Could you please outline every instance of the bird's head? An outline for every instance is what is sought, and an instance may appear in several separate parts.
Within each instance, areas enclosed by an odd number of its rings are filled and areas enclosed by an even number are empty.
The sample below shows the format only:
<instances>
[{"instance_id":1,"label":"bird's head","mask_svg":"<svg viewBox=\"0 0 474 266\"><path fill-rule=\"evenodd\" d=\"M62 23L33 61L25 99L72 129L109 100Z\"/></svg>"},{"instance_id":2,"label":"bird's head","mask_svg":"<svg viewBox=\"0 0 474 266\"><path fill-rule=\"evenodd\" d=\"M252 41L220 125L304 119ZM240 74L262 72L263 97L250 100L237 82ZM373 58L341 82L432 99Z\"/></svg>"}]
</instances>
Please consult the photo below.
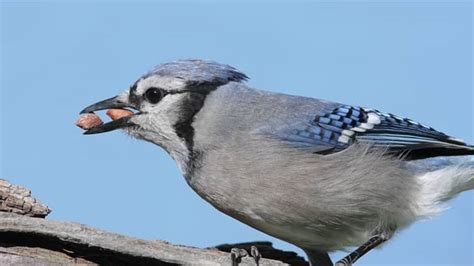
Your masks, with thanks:
<instances>
[{"instance_id":1,"label":"bird's head","mask_svg":"<svg viewBox=\"0 0 474 266\"><path fill-rule=\"evenodd\" d=\"M193 137L194 131L192 124L195 115L201 108L207 95L220 86L232 81L239 82L247 79L247 76L230 66L216 63L212 61L196 60L181 60L160 65L141 77L126 91L117 96L92 104L80 112L84 113L113 108L126 108L136 111L132 116L123 117L118 119L89 129L83 134L93 134L106 132L118 129L124 129L132 136L152 142L164 148L174 157L188 157L193 146Z\"/></svg>"}]
</instances>

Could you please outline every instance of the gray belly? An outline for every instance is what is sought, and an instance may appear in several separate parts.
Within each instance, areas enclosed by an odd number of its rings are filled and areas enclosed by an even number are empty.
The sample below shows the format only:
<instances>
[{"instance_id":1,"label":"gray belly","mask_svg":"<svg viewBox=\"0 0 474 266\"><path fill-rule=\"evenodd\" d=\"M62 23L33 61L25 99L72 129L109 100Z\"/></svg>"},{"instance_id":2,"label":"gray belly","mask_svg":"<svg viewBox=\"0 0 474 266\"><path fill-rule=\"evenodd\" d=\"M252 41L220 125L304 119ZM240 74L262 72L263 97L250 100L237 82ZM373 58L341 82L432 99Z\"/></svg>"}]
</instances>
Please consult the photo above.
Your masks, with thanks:
<instances>
[{"instance_id":1,"label":"gray belly","mask_svg":"<svg viewBox=\"0 0 474 266\"><path fill-rule=\"evenodd\" d=\"M209 152L203 159L202 166L188 181L195 191L219 210L259 230L304 248L309 247L324 250L333 250L360 244L368 239L373 232L388 228L395 228L414 219L413 208L407 199L412 197L413 189L416 185L408 172L403 168L403 162L375 153L367 153L363 147L351 148L336 154L325 156L317 155L289 147L279 146L268 143L269 147L263 147L264 153L258 151L250 152L248 147L232 147L226 152Z\"/></svg>"}]
</instances>

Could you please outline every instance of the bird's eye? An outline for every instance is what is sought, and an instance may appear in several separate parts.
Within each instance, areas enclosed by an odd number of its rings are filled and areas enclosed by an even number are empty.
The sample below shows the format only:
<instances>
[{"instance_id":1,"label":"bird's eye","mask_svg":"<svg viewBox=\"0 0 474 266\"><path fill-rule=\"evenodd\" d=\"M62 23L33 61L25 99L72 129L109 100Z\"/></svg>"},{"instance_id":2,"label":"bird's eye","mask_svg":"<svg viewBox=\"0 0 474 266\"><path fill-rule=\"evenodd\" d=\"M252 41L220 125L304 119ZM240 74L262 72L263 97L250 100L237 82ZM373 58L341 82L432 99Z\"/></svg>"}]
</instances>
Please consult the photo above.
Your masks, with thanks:
<instances>
[{"instance_id":1,"label":"bird's eye","mask_svg":"<svg viewBox=\"0 0 474 266\"><path fill-rule=\"evenodd\" d=\"M154 104L158 103L161 100L163 96L163 94L161 90L157 88L152 87L147 90L144 95L146 100L151 103Z\"/></svg>"}]
</instances>

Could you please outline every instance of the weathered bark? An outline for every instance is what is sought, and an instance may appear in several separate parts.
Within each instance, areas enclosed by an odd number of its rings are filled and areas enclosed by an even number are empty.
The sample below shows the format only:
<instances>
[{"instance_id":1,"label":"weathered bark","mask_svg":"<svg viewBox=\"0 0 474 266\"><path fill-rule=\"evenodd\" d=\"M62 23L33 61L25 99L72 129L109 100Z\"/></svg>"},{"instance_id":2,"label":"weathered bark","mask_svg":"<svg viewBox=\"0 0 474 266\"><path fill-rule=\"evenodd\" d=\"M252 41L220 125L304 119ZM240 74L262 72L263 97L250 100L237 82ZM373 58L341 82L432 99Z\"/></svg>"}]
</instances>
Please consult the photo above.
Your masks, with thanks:
<instances>
[{"instance_id":1,"label":"weathered bark","mask_svg":"<svg viewBox=\"0 0 474 266\"><path fill-rule=\"evenodd\" d=\"M147 241L108 232L72 222L52 221L33 217L46 217L51 211L47 206L41 203L31 196L31 191L23 187L12 184L0 178L0 265L35 264L47 265L68 264L155 265L231 265L230 255L215 248L205 249L175 245L162 241ZM266 259L261 259L261 265L288 265L282 262ZM255 265L252 258L243 258L240 265Z\"/></svg>"},{"instance_id":2,"label":"weathered bark","mask_svg":"<svg viewBox=\"0 0 474 266\"><path fill-rule=\"evenodd\" d=\"M33 217L46 217L51 211L48 207L35 199L31 195L31 191L21 186L14 185L3 179L0 179L0 212L10 212Z\"/></svg>"},{"instance_id":3,"label":"weathered bark","mask_svg":"<svg viewBox=\"0 0 474 266\"><path fill-rule=\"evenodd\" d=\"M138 265L231 265L229 253L219 251L215 249L205 249L174 245L158 240L154 241L142 240L88 227L77 223L58 221L51 221L43 219L26 217L9 213L0 213L0 265L16 263L39 263L43 264L62 263ZM260 265L288 265L284 263L273 260L262 259ZM255 265L252 258L243 258L241 265Z\"/></svg>"},{"instance_id":4,"label":"weathered bark","mask_svg":"<svg viewBox=\"0 0 474 266\"><path fill-rule=\"evenodd\" d=\"M270 242L254 242L234 244L226 244L211 248L197 248L171 244L167 242L156 240L142 240L93 228L75 222L53 221L34 217L44 217L51 212L49 208L32 197L30 191L23 187L10 184L7 180L0 179L0 265L36 264L45 265L72 264L138 265L232 265L229 250L234 247L249 250L252 245L258 248L264 259L260 259L260 265L307 265L306 261L295 253L275 249ZM246 257L241 260L240 265L255 265L253 258Z\"/></svg>"}]
</instances>

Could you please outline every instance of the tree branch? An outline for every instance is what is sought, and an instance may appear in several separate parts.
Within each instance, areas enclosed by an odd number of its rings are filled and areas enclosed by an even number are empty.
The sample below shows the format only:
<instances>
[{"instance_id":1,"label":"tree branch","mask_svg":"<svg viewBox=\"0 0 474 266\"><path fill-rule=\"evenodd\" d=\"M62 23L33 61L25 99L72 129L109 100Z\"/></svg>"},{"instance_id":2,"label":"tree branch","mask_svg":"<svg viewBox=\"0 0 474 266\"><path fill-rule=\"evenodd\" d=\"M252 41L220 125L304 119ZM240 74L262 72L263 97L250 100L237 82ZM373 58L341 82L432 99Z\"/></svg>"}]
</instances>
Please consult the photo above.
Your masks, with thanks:
<instances>
[{"instance_id":1,"label":"tree branch","mask_svg":"<svg viewBox=\"0 0 474 266\"><path fill-rule=\"evenodd\" d=\"M34 217L45 217L51 212L49 208L32 197L30 191L23 187L11 184L7 180L0 179L0 265L27 264L81 264L158 265L232 265L229 253L231 247L248 249L253 245L258 247L264 259L260 259L260 265L307 265L306 261L295 253L275 249L270 242L256 242L222 245L212 248L197 248L171 244L167 242L156 240L143 240L89 227L78 223L48 220ZM239 265L255 265L253 258L245 257Z\"/></svg>"},{"instance_id":2,"label":"tree branch","mask_svg":"<svg viewBox=\"0 0 474 266\"><path fill-rule=\"evenodd\" d=\"M35 199L31 195L31 191L21 186L11 184L6 180L0 178L0 212L10 212L28 216L33 217L46 217L51 211L48 207Z\"/></svg>"},{"instance_id":3,"label":"tree branch","mask_svg":"<svg viewBox=\"0 0 474 266\"><path fill-rule=\"evenodd\" d=\"M214 249L203 249L191 247L173 245L162 241L147 241L108 232L88 227L77 223L58 221L50 221L42 219L26 217L9 213L0 213L0 261L2 265L14 262L26 263L30 262L41 263L45 261L57 263L75 263L143 265L188 265L192 264L207 265L231 265L230 254ZM288 265L282 262L266 259L262 259L260 265ZM241 265L255 265L252 258L243 258Z\"/></svg>"}]
</instances>

